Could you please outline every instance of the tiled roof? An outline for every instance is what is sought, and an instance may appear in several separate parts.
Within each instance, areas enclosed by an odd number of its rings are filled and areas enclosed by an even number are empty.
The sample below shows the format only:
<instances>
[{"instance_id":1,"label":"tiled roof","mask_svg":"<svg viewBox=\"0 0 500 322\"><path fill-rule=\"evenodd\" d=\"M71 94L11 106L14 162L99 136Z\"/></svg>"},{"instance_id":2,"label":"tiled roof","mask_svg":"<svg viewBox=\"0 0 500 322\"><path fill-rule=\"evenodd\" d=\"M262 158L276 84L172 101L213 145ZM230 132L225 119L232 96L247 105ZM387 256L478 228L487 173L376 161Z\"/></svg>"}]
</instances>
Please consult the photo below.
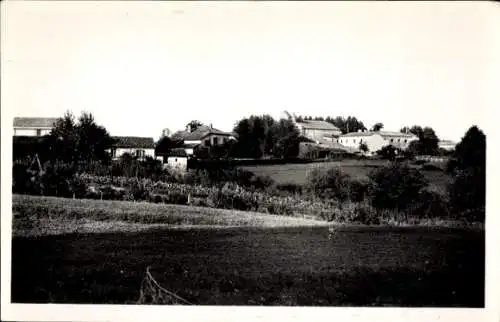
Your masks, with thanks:
<instances>
[{"instance_id":1,"label":"tiled roof","mask_svg":"<svg viewBox=\"0 0 500 322\"><path fill-rule=\"evenodd\" d=\"M154 139L149 137L142 137L120 136L114 136L111 138L115 140L115 143L112 145L117 148L137 148L150 149L154 149L155 147Z\"/></svg>"},{"instance_id":2,"label":"tiled roof","mask_svg":"<svg viewBox=\"0 0 500 322\"><path fill-rule=\"evenodd\" d=\"M215 128L203 125L199 127L194 131L190 133L187 133L183 135L183 139L186 141L194 141L201 140L206 136L210 134L214 134L226 136L230 136L233 134L225 132L224 132Z\"/></svg>"},{"instance_id":3,"label":"tiled roof","mask_svg":"<svg viewBox=\"0 0 500 322\"><path fill-rule=\"evenodd\" d=\"M366 131L364 132L352 132L341 135L341 137L362 137L371 136L377 134L378 134L385 138L388 137L399 137L412 138L416 137L414 134L410 133L393 132L387 131Z\"/></svg>"},{"instance_id":4,"label":"tiled roof","mask_svg":"<svg viewBox=\"0 0 500 322\"><path fill-rule=\"evenodd\" d=\"M15 117L13 121L13 126L15 127L36 128L52 128L57 120L59 118L49 117Z\"/></svg>"},{"instance_id":5,"label":"tiled roof","mask_svg":"<svg viewBox=\"0 0 500 322\"><path fill-rule=\"evenodd\" d=\"M332 124L328 122L324 121L305 120L301 122L297 122L297 124L307 129L313 129L332 130L339 130L339 128Z\"/></svg>"}]
</instances>

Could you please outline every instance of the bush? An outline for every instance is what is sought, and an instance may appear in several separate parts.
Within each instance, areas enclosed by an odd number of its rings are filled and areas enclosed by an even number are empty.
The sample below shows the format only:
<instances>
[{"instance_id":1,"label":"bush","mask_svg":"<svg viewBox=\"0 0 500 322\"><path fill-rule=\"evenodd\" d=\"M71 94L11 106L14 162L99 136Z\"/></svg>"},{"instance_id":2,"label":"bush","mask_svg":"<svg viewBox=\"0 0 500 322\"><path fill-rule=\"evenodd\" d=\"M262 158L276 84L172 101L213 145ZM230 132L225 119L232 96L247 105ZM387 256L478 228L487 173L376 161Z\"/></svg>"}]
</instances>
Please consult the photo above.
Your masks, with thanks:
<instances>
[{"instance_id":1,"label":"bush","mask_svg":"<svg viewBox=\"0 0 500 322\"><path fill-rule=\"evenodd\" d=\"M350 177L339 169L335 167L333 168L314 168L308 175L306 189L321 198L331 198L343 201L348 199L349 195L349 187Z\"/></svg>"},{"instance_id":2,"label":"bush","mask_svg":"<svg viewBox=\"0 0 500 322\"><path fill-rule=\"evenodd\" d=\"M351 201L354 202L359 202L363 201L368 193L369 189L369 185L365 182L360 180L351 180L349 183L349 196Z\"/></svg>"},{"instance_id":3,"label":"bush","mask_svg":"<svg viewBox=\"0 0 500 322\"><path fill-rule=\"evenodd\" d=\"M445 218L449 217L448 203L443 196L443 195L437 192L428 190L422 190L419 195L419 197L412 211L412 214L418 217L433 218Z\"/></svg>"},{"instance_id":4,"label":"bush","mask_svg":"<svg viewBox=\"0 0 500 322\"><path fill-rule=\"evenodd\" d=\"M419 171L411 168L404 164L394 163L378 170L372 171L369 175L371 182L370 189L370 193L372 200L372 205L378 209L392 209L405 210L411 205L418 201L420 191L429 184Z\"/></svg>"},{"instance_id":5,"label":"bush","mask_svg":"<svg viewBox=\"0 0 500 322\"><path fill-rule=\"evenodd\" d=\"M283 184L277 184L276 187L277 190L280 191L286 192L292 194L302 194L303 190L303 186L298 184L292 183L287 183Z\"/></svg>"},{"instance_id":6,"label":"bush","mask_svg":"<svg viewBox=\"0 0 500 322\"><path fill-rule=\"evenodd\" d=\"M458 171L457 172L452 182L448 188L448 192L450 200L450 207L455 216L472 221L484 221L486 197L486 178L484 169L470 168L469 169Z\"/></svg>"}]
</instances>

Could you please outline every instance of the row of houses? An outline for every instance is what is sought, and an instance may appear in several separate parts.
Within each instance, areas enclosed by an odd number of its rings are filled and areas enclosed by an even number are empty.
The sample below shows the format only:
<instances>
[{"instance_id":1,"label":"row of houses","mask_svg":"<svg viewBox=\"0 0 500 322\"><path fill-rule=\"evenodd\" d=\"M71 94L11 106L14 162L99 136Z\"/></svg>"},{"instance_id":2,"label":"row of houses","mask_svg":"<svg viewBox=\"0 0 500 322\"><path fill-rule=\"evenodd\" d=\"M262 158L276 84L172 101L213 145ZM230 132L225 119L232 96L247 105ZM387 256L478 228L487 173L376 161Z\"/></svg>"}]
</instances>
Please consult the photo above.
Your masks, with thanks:
<instances>
[{"instance_id":1,"label":"row of houses","mask_svg":"<svg viewBox=\"0 0 500 322\"><path fill-rule=\"evenodd\" d=\"M308 120L298 122L294 116L285 111L281 117L287 118L293 122L303 137L308 138L307 142L301 143L303 148L318 148L333 151L340 151L352 153L362 153L372 155L385 146L390 145L401 150L407 149L411 142L418 140L418 137L411 133L405 133L386 131L360 131L343 134L339 128L329 122ZM211 147L224 144L229 141L237 139L236 133L225 132L215 128L211 125L202 125L193 130L188 126L183 130L173 133L171 137L183 142L182 149L173 151L171 162L175 164L184 163L183 159L192 156L196 147ZM140 159L148 157L157 158L155 154L155 140L151 137L119 136L113 136L115 143L109 151L113 158L118 158L126 153L133 155ZM14 136L41 136L49 134L58 118L16 117L14 121ZM440 147L447 150L453 150L456 143L449 141L440 141ZM360 148L361 144L365 144L368 150L361 152Z\"/></svg>"}]
</instances>

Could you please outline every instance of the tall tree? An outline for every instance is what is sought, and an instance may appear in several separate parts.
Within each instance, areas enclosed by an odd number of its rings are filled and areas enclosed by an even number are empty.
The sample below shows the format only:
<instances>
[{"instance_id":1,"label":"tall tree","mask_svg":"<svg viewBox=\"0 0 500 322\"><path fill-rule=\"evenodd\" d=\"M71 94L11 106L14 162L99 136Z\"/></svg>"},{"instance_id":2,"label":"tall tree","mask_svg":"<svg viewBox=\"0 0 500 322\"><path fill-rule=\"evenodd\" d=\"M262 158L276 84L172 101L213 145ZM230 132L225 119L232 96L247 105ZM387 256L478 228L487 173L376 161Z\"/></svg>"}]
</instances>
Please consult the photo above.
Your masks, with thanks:
<instances>
[{"instance_id":1,"label":"tall tree","mask_svg":"<svg viewBox=\"0 0 500 322\"><path fill-rule=\"evenodd\" d=\"M438 144L439 140L433 129L429 127L425 127L422 131L422 132L419 138L419 141L421 145L421 154L428 155L434 155L437 153L438 149Z\"/></svg>"},{"instance_id":2,"label":"tall tree","mask_svg":"<svg viewBox=\"0 0 500 322\"><path fill-rule=\"evenodd\" d=\"M472 126L465 135L457 146L448 166L448 170L453 176L453 181L449 188L449 194L451 207L455 214L463 216L470 220L478 220L483 221L485 213L486 177L486 135L476 126Z\"/></svg>"},{"instance_id":3,"label":"tall tree","mask_svg":"<svg viewBox=\"0 0 500 322\"><path fill-rule=\"evenodd\" d=\"M102 126L96 124L94 117L91 113L83 112L79 118L76 128L77 144L77 151L79 160L88 162L93 161L108 161L108 156L106 150L110 148L113 142L107 130Z\"/></svg>"}]
</instances>

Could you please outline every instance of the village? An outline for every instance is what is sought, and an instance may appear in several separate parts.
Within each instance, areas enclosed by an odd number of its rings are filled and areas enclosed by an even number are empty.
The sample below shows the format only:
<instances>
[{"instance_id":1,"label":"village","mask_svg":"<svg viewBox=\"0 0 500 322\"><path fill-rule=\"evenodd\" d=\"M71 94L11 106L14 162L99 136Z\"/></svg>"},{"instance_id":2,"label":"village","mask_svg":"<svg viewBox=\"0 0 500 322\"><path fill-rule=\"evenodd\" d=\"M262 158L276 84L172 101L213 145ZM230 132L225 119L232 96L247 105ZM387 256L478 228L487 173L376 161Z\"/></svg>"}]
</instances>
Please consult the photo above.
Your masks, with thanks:
<instances>
[{"instance_id":1,"label":"village","mask_svg":"<svg viewBox=\"0 0 500 322\"><path fill-rule=\"evenodd\" d=\"M341 129L329 122L323 120L297 119L296 115L283 110L281 118L291 121L300 134L299 150L298 157L313 159L325 158L333 153L341 153L371 157L375 157L382 148L389 146L394 147L396 152L402 152L408 149L411 143L420 140L418 136L410 132L408 128L403 131L389 131L382 129L371 130L361 129L354 132L342 133ZM162 161L163 165L186 171L188 166L188 160L195 157L195 149L219 147L238 140L238 134L233 131L229 132L219 130L211 125L200 124L196 127L189 124L183 129L173 133L168 129L162 130L160 138L156 140L152 137L120 136L112 136L114 142L111 148L107 150L113 160L118 160L123 154L128 154L140 160L151 158ZM15 117L13 124L15 137L41 137L49 134L58 118L40 117ZM157 145L165 136L178 141L178 147L164 151L158 151ZM439 140L438 147L444 151L453 151L456 143L446 140ZM444 160L435 156L435 160Z\"/></svg>"}]
</instances>

